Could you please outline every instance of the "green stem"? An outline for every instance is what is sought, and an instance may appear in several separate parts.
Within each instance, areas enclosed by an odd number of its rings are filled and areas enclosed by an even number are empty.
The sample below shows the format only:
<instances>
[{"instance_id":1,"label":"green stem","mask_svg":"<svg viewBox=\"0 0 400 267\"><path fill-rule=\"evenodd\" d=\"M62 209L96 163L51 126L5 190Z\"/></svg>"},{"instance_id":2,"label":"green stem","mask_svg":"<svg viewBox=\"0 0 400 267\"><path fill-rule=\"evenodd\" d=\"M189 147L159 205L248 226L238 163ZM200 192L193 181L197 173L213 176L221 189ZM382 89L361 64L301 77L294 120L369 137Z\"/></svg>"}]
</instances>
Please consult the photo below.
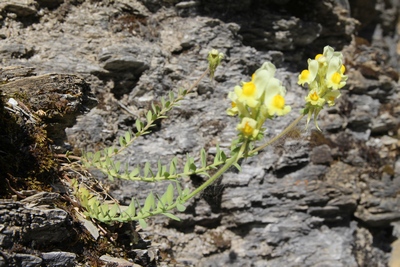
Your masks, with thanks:
<instances>
[{"instance_id":1,"label":"green stem","mask_svg":"<svg viewBox=\"0 0 400 267\"><path fill-rule=\"evenodd\" d=\"M302 114L295 120L286 128L279 134L271 139L267 142L260 146L247 153L250 154L250 155L259 151L270 145L278 140L291 131L300 121L304 116L304 114Z\"/></svg>"},{"instance_id":2,"label":"green stem","mask_svg":"<svg viewBox=\"0 0 400 267\"><path fill-rule=\"evenodd\" d=\"M197 188L191 193L183 198L184 203L202 191L214 182L234 164L242 157L246 147L247 147L247 142L244 142L241 147L238 153L231 158L226 162L224 166L223 166L210 178L200 186Z\"/></svg>"}]
</instances>

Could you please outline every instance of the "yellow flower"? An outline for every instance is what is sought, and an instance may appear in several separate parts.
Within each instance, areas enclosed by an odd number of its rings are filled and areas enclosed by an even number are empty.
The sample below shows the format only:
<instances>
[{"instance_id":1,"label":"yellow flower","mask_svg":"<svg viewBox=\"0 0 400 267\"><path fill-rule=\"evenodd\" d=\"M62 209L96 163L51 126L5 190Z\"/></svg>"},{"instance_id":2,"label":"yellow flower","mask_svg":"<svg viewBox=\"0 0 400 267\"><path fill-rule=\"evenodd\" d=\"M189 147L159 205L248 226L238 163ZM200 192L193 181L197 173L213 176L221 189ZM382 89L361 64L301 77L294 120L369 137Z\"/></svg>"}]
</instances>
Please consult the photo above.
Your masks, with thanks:
<instances>
[{"instance_id":1,"label":"yellow flower","mask_svg":"<svg viewBox=\"0 0 400 267\"><path fill-rule=\"evenodd\" d=\"M259 132L259 131L257 128L257 122L253 119L246 117L244 117L241 122L237 127L237 130L241 132L244 136L250 138L248 137L256 138Z\"/></svg>"},{"instance_id":2,"label":"yellow flower","mask_svg":"<svg viewBox=\"0 0 400 267\"><path fill-rule=\"evenodd\" d=\"M287 114L291 109L290 106L285 106L285 101L284 97L286 93L286 89L282 86L280 81L274 77L270 78L264 94L264 104L266 108L263 112L265 111L268 113L264 115L267 116L279 115L279 116Z\"/></svg>"},{"instance_id":3,"label":"yellow flower","mask_svg":"<svg viewBox=\"0 0 400 267\"><path fill-rule=\"evenodd\" d=\"M276 115L281 116L286 114L291 111L291 107L286 105L285 104L285 100L283 96L279 94L277 94L269 99L268 103L265 103L267 107L268 112L270 116Z\"/></svg>"},{"instance_id":4,"label":"yellow flower","mask_svg":"<svg viewBox=\"0 0 400 267\"><path fill-rule=\"evenodd\" d=\"M316 77L318 73L319 64L317 60L309 60L308 63L308 69L302 71L298 78L298 84L304 86L305 82L306 83L310 84Z\"/></svg>"},{"instance_id":5,"label":"yellow flower","mask_svg":"<svg viewBox=\"0 0 400 267\"><path fill-rule=\"evenodd\" d=\"M345 70L345 68L341 61L339 57L333 57L329 62L327 70L327 76L326 74L328 88L333 88L331 89L336 90L341 88L346 85L347 76L343 74Z\"/></svg>"},{"instance_id":6,"label":"yellow flower","mask_svg":"<svg viewBox=\"0 0 400 267\"><path fill-rule=\"evenodd\" d=\"M252 77L252 80L259 90L260 96L266 91L267 87L274 75L276 70L275 66L270 62L265 62L260 68L256 70Z\"/></svg>"},{"instance_id":7,"label":"yellow flower","mask_svg":"<svg viewBox=\"0 0 400 267\"><path fill-rule=\"evenodd\" d=\"M326 94L325 94L323 98L325 99L329 106L331 106L335 105L335 100L339 98L341 94L340 95L340 90L335 90L331 91Z\"/></svg>"},{"instance_id":8,"label":"yellow flower","mask_svg":"<svg viewBox=\"0 0 400 267\"><path fill-rule=\"evenodd\" d=\"M237 97L237 95L233 92L232 91L228 93L228 97L231 101L231 109L230 107L227 111L227 114L231 116L234 116L238 114Z\"/></svg>"},{"instance_id":9,"label":"yellow flower","mask_svg":"<svg viewBox=\"0 0 400 267\"><path fill-rule=\"evenodd\" d=\"M316 89L312 89L309 93L305 98L306 102L309 102L311 105L316 106L323 106L325 102L325 99L321 97Z\"/></svg>"},{"instance_id":10,"label":"yellow flower","mask_svg":"<svg viewBox=\"0 0 400 267\"><path fill-rule=\"evenodd\" d=\"M236 93L238 101L250 107L254 107L258 105L259 101L258 102L259 94L259 93L256 86L253 82L246 82L245 84L244 82L242 87L238 86L237 85L234 89L235 94Z\"/></svg>"}]
</instances>

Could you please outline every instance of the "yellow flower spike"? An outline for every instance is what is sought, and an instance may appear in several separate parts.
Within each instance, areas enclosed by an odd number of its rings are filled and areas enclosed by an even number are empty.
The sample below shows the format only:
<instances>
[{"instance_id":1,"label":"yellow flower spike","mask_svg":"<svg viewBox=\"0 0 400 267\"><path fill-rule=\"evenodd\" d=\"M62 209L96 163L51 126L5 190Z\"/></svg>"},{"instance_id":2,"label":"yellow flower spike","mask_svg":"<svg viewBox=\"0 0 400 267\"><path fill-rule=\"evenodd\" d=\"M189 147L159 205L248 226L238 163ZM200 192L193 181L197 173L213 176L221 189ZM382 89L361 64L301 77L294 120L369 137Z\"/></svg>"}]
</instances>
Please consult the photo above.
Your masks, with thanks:
<instances>
[{"instance_id":1,"label":"yellow flower spike","mask_svg":"<svg viewBox=\"0 0 400 267\"><path fill-rule=\"evenodd\" d=\"M322 54L316 55L314 60L308 59L309 66L308 70L302 72L299 76L298 84L303 84L308 83L309 92L305 99L306 102L305 107L302 111L303 115L307 115L307 127L312 116L314 119L315 125L318 130L320 129L317 123L317 118L324 105L327 104L331 106L335 105L335 101L340 97L340 90L346 83L348 76L344 75L346 68L343 64L343 56L341 52L335 52L333 48L329 46L325 46ZM313 64L318 65L316 76L312 79L311 77L313 72L312 70Z\"/></svg>"},{"instance_id":2,"label":"yellow flower spike","mask_svg":"<svg viewBox=\"0 0 400 267\"><path fill-rule=\"evenodd\" d=\"M243 135L244 136L248 138L256 138L260 130L256 129L257 123L255 120L247 117L244 117L241 122L237 127L237 130L241 132Z\"/></svg>"}]
</instances>

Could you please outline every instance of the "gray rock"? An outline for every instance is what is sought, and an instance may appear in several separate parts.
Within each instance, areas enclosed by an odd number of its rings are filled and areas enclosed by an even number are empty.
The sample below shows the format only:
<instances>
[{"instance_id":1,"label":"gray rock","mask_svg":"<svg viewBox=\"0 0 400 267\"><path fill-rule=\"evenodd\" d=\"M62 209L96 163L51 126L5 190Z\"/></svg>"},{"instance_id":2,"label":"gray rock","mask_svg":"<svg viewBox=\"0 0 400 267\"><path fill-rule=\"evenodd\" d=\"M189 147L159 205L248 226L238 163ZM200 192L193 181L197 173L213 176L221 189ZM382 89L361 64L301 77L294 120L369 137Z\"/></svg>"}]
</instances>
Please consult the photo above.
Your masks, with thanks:
<instances>
[{"instance_id":1,"label":"gray rock","mask_svg":"<svg viewBox=\"0 0 400 267\"><path fill-rule=\"evenodd\" d=\"M118 258L112 257L108 255L104 255L100 257L100 261L101 260L107 263L108 265L111 264L114 266L119 267L140 267L140 265L130 262L121 258Z\"/></svg>"},{"instance_id":2,"label":"gray rock","mask_svg":"<svg viewBox=\"0 0 400 267\"><path fill-rule=\"evenodd\" d=\"M327 145L324 145L313 148L313 149L310 156L310 159L313 164L330 164L333 160L332 156L331 155L331 150L329 146Z\"/></svg>"},{"instance_id":3,"label":"gray rock","mask_svg":"<svg viewBox=\"0 0 400 267\"><path fill-rule=\"evenodd\" d=\"M144 115L152 101L180 87L187 88L206 68L205 58L209 49L216 48L227 54L213 81L205 81L157 126L154 132L138 140L135 147L126 150L117 158L129 162L129 168L149 162L155 166L160 159L165 164L175 155L182 163L187 152L198 159L198 150L204 146L212 158L213 147L218 143L228 154L230 142L236 135L237 118L226 117L225 112L229 104L225 97L236 84L250 79L250 75L267 59L278 66L277 75L288 89L287 100L293 110L289 115L266 124L267 138L276 135L298 116L306 92L297 85L298 72L307 64L304 58L313 57L328 44L339 50L344 47L349 84L342 91L341 102L332 109L321 112L318 122L324 132L317 137L309 132L297 138L287 138L262 151L255 157L243 160L241 173L228 172L211 188L190 202L185 213L176 213L182 220L179 224L162 217L154 218L150 228L143 232L162 252L164 265L229 266L385 266L388 260L390 224L400 221L397 193L400 189L399 164L397 158L397 143L386 140L380 135L395 135L398 122L398 59L395 45L398 38L395 21L396 13L379 0L374 4L353 0L349 16L348 1L312 1L307 5L286 1L158 1L152 0L132 1L54 1L39 0L25 3L17 2L19 9L6 7L10 2L0 4L2 24L0 49L4 67L0 74L1 80L18 87L18 80L34 75L73 73L89 84L100 102L98 106L82 116L67 130L68 140L76 149L98 150L118 142L118 136L128 129L135 129L134 120ZM0 245L9 249L19 233L26 242L57 245L57 240L47 233L52 230L58 238L67 236L66 213L51 206L52 194L44 194L21 202L2 204L0 220L5 221L0 232ZM112 195L125 204L135 195L141 202L150 191L162 193L167 183L153 184L131 183L122 180L110 185L98 171L92 173L110 187ZM362 44L361 37L350 43L355 31L355 13L361 24L359 34L369 33L366 24L383 30L373 29L374 40L369 39L371 45ZM157 254L142 248L134 252L142 258L156 259ZM182 182L187 186L194 188L203 178L190 177ZM12 66L26 67L10 74ZM71 99L71 106L77 103L78 99ZM56 84L61 88L67 79ZM383 138L375 145L371 140ZM72 260L73 255L62 254ZM43 82L32 77L31 81Z\"/></svg>"},{"instance_id":4,"label":"gray rock","mask_svg":"<svg viewBox=\"0 0 400 267\"><path fill-rule=\"evenodd\" d=\"M14 13L19 17L23 17L35 15L37 14L37 2L34 0L23 1L19 0L11 0L6 2L0 3L0 10L3 11L7 12Z\"/></svg>"},{"instance_id":5,"label":"gray rock","mask_svg":"<svg viewBox=\"0 0 400 267\"><path fill-rule=\"evenodd\" d=\"M56 251L58 252L51 252L43 253L41 256L45 264L50 267L69 267L76 266L76 261L75 263L76 255L73 253L66 252L62 252Z\"/></svg>"},{"instance_id":6,"label":"gray rock","mask_svg":"<svg viewBox=\"0 0 400 267\"><path fill-rule=\"evenodd\" d=\"M5 263L7 264L3 266L21 266L34 267L38 267L42 266L43 262L43 260L39 257L33 255L20 253L11 253L3 252L2 255L3 258Z\"/></svg>"},{"instance_id":7,"label":"gray rock","mask_svg":"<svg viewBox=\"0 0 400 267\"><path fill-rule=\"evenodd\" d=\"M68 231L66 231L68 224L68 213L63 210L55 208L45 208L42 206L29 208L18 202L2 201L0 204L0 211L2 215L0 221L3 228L0 239L2 242L0 246L4 248L11 248L12 244L18 242L33 242L39 245L57 243L61 242L69 237ZM51 231L51 235L47 234Z\"/></svg>"}]
</instances>

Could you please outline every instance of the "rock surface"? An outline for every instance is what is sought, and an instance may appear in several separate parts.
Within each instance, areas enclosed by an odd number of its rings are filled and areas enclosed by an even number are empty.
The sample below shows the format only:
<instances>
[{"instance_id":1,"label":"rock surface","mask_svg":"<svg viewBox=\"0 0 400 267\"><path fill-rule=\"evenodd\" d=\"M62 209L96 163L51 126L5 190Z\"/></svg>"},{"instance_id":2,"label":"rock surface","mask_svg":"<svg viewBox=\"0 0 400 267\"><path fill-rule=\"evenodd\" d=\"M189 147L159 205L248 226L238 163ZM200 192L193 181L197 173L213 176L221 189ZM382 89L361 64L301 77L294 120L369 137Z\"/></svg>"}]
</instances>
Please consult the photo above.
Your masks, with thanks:
<instances>
[{"instance_id":1,"label":"rock surface","mask_svg":"<svg viewBox=\"0 0 400 267\"><path fill-rule=\"evenodd\" d=\"M215 81L203 80L194 93L169 115L153 133L139 140L134 148L126 150L120 157L132 166L148 162L154 164L160 159L164 162L177 155L184 160L186 152L196 156L203 146L211 154L217 142L227 151L235 133L236 120L224 114L229 104L225 96L236 85L245 80L267 59L278 67L277 74L288 91L287 102L293 107L290 115L266 126L268 135L274 136L296 117L303 104L305 91L297 85L297 76L306 63L306 59L320 53L326 44L344 52L349 80L338 105L320 113L319 124L324 133L309 130L296 138L288 137L244 162L240 173L227 172L219 181L190 203L185 213L177 214L183 221L177 222L161 217L153 218L149 228L139 234L152 242L143 242L141 248L126 249L124 256L131 264L172 266L388 266L391 245L400 235L396 227L400 219L399 101L399 72L398 29L399 1L353 1L314 0L299 2L294 0L276 1L229 1L225 0L173 1L144 0L138 1L41 0L21 1L13 0L1 4L0 53L3 66L0 76L8 90L16 90L24 79L33 80L49 94L54 85L59 89L70 81L63 77L72 77L72 84L88 82L99 104L79 118L73 126L61 117L61 130L68 125L66 142L78 149L96 150L118 142L118 137L133 126L134 120L143 115L151 102L179 87L187 87L206 69L205 57L209 49L216 48L227 55L221 68L217 70ZM89 257L73 247L66 248L58 244L73 233L73 221L64 210L53 207L42 209L35 199L0 202L1 221L1 265L22 263L26 266L73 266L90 262ZM150 190L163 191L163 185L118 182L111 184L111 194L124 204L134 196L144 199ZM121 256L104 254L101 260L121 266L131 266ZM78 113L76 94L70 91L58 97L67 99L75 117ZM25 247L48 242L55 249L47 250L35 245L35 251L28 251ZM191 186L197 186L200 178L193 177L185 181ZM19 250L10 246L13 242L25 248Z\"/></svg>"}]
</instances>

